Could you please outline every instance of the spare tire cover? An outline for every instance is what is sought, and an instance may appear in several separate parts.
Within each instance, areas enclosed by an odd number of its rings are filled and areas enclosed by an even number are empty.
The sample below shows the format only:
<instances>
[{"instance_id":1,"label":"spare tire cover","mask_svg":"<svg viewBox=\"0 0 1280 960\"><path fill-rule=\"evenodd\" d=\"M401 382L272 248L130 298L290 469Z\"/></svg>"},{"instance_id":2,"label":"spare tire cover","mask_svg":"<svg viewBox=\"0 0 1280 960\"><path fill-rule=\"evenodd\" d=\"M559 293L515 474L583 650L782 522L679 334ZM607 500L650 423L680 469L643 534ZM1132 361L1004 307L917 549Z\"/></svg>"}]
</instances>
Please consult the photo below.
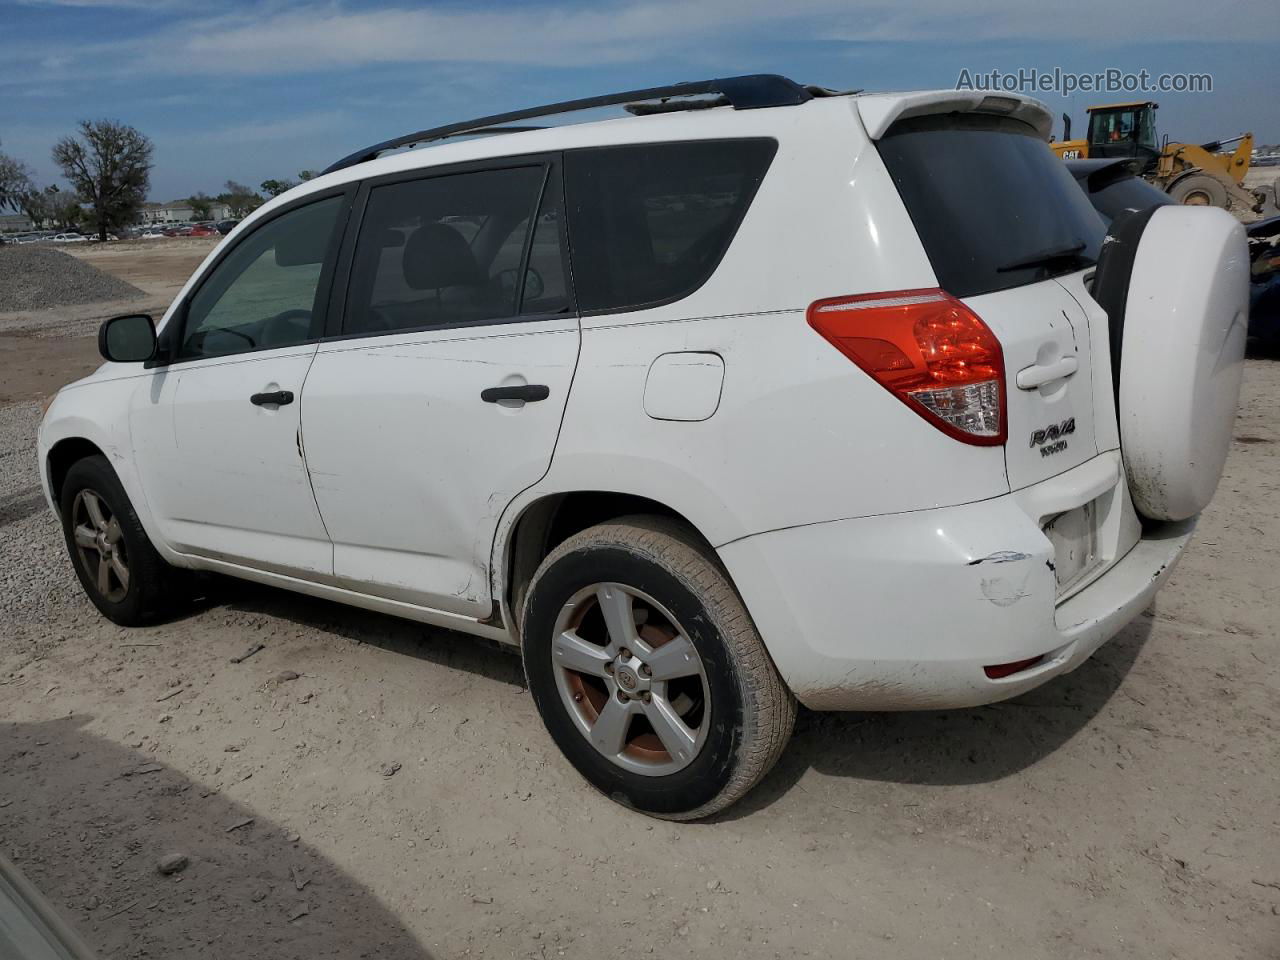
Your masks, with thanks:
<instances>
[{"instance_id":1,"label":"spare tire cover","mask_svg":"<svg viewBox=\"0 0 1280 960\"><path fill-rule=\"evenodd\" d=\"M1156 209L1139 241L1128 286L1119 379L1119 421L1122 450L1131 496L1138 511L1149 519L1177 521L1195 516L1210 502L1219 480L1231 442L1241 380L1247 332L1249 265L1244 228L1228 213L1215 208L1168 206Z\"/></svg>"}]
</instances>

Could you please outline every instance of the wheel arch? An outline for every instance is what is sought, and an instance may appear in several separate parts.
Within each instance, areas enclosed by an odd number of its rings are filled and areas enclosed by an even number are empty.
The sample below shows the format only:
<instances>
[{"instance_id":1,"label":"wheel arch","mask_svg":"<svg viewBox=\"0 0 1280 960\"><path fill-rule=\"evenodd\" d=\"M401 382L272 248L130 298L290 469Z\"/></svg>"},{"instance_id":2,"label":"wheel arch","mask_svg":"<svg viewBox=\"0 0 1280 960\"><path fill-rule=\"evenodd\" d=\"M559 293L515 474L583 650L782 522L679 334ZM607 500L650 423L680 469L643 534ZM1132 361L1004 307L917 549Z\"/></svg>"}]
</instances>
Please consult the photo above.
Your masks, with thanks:
<instances>
[{"instance_id":1,"label":"wheel arch","mask_svg":"<svg viewBox=\"0 0 1280 960\"><path fill-rule=\"evenodd\" d=\"M671 506L648 497L627 492L604 490L578 490L548 493L525 504L504 528L495 552L495 595L499 600L504 622L508 624L513 640L519 643L519 614L526 591L541 561L564 540L589 527L621 517L642 514L668 517L683 524L712 552L712 544L695 522Z\"/></svg>"},{"instance_id":2,"label":"wheel arch","mask_svg":"<svg viewBox=\"0 0 1280 960\"><path fill-rule=\"evenodd\" d=\"M45 459L44 468L51 500L55 511L61 515L61 492L68 472L75 463L83 459L94 456L105 456L104 451L93 441L81 436L70 436L57 441L50 449Z\"/></svg>"}]
</instances>

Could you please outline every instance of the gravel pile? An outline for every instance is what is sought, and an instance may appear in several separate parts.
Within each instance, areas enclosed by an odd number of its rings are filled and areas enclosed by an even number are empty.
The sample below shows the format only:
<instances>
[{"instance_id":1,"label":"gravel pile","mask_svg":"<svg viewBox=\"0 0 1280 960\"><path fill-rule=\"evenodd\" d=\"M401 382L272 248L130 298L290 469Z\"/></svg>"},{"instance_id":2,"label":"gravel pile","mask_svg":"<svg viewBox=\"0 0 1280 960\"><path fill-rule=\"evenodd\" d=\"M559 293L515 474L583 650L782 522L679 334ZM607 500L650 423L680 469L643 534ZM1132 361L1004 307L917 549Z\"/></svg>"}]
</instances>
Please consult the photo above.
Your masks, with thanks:
<instances>
[{"instance_id":1,"label":"gravel pile","mask_svg":"<svg viewBox=\"0 0 1280 960\"><path fill-rule=\"evenodd\" d=\"M131 299L145 296L143 291L60 250L34 244L20 245L7 244L0 248L0 313L78 304Z\"/></svg>"}]
</instances>

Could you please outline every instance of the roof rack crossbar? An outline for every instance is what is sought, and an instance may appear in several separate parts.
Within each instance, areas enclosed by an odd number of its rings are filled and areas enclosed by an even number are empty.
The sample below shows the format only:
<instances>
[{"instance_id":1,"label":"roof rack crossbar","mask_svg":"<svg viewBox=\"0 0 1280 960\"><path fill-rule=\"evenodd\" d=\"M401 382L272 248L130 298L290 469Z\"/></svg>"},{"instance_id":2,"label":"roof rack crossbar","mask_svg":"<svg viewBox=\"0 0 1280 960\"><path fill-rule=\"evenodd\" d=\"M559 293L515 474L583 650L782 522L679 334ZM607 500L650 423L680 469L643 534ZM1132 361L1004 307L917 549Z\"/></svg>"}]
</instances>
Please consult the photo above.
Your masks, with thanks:
<instances>
[{"instance_id":1,"label":"roof rack crossbar","mask_svg":"<svg viewBox=\"0 0 1280 960\"><path fill-rule=\"evenodd\" d=\"M660 100L676 97L718 95L736 110L798 105L814 98L812 90L780 75L759 74L674 84L567 101L459 122L400 136L362 149L343 158L325 169L324 173L334 172L374 158L386 151L461 135L500 131L493 128L525 120L641 101ZM507 128L501 132L519 132L530 128Z\"/></svg>"}]
</instances>

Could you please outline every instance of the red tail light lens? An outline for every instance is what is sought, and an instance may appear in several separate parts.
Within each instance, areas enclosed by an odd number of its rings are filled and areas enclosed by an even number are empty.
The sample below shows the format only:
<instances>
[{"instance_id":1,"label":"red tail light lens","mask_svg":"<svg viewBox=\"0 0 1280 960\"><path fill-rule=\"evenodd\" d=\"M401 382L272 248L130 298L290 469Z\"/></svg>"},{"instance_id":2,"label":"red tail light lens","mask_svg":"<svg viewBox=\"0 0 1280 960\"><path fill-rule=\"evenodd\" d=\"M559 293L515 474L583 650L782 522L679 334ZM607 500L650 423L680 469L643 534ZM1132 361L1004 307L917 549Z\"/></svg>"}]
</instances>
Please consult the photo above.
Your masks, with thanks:
<instances>
[{"instance_id":1,"label":"red tail light lens","mask_svg":"<svg viewBox=\"0 0 1280 960\"><path fill-rule=\"evenodd\" d=\"M922 289L818 300L807 309L808 322L819 334L918 414L954 438L976 445L1002 445L1006 439L1004 362L999 341L985 323L964 304L940 289Z\"/></svg>"}]
</instances>

